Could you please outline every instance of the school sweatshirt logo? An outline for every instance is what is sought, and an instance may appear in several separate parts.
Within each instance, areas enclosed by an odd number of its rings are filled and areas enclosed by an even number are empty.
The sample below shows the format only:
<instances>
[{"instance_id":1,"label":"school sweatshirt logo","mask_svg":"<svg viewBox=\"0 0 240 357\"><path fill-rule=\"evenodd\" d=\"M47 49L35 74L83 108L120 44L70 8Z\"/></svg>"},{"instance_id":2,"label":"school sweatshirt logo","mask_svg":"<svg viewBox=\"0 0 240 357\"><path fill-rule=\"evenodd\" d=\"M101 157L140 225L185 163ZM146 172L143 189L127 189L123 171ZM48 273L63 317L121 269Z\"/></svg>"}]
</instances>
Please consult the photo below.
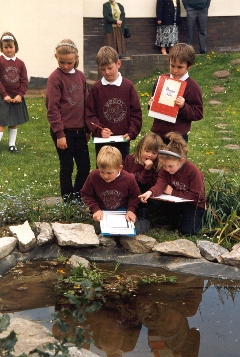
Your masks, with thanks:
<instances>
[{"instance_id":1,"label":"school sweatshirt logo","mask_svg":"<svg viewBox=\"0 0 240 357\"><path fill-rule=\"evenodd\" d=\"M68 102L72 105L83 106L83 95L82 86L77 85L73 85L68 89L70 96L68 98Z\"/></svg>"},{"instance_id":2,"label":"school sweatshirt logo","mask_svg":"<svg viewBox=\"0 0 240 357\"><path fill-rule=\"evenodd\" d=\"M116 123L120 122L126 117L127 109L126 104L119 98L112 98L106 102L103 108L104 115L107 120L112 123Z\"/></svg>"},{"instance_id":3,"label":"school sweatshirt logo","mask_svg":"<svg viewBox=\"0 0 240 357\"><path fill-rule=\"evenodd\" d=\"M17 68L13 66L10 66L6 68L3 76L6 82L11 83L15 83L19 81L19 77L18 70Z\"/></svg>"},{"instance_id":4,"label":"school sweatshirt logo","mask_svg":"<svg viewBox=\"0 0 240 357\"><path fill-rule=\"evenodd\" d=\"M110 210L116 209L120 207L122 197L122 193L116 190L107 190L105 191L100 194L102 201L103 201L106 208Z\"/></svg>"}]
</instances>

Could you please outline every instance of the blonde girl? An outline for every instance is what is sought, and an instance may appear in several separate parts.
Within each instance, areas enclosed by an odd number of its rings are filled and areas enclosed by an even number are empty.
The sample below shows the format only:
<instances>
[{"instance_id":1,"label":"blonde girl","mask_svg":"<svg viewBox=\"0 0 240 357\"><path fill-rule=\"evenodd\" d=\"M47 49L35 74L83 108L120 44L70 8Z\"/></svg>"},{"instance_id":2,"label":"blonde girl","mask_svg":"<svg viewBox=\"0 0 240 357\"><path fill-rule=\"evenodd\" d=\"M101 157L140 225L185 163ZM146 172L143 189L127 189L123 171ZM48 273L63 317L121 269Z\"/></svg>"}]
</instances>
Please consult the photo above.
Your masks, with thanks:
<instances>
[{"instance_id":1,"label":"blonde girl","mask_svg":"<svg viewBox=\"0 0 240 357\"><path fill-rule=\"evenodd\" d=\"M196 234L200 227L205 208L205 204L206 200L205 196L204 177L201 171L192 163L186 159L186 156L188 151L187 144L180 134L172 132L165 136L169 139L169 143L164 150L159 150L160 161L162 166L158 174L157 183L143 194L139 196L142 202L146 203L149 197L154 197L162 194L163 193L189 200L189 202L177 203L159 201L159 224L169 224L173 229L177 229L181 234Z\"/></svg>"},{"instance_id":2,"label":"blonde girl","mask_svg":"<svg viewBox=\"0 0 240 357\"><path fill-rule=\"evenodd\" d=\"M81 200L80 191L88 175L90 168L90 162L87 142L89 139L89 133L86 128L85 117L85 107L88 94L85 75L77 69L79 62L78 50L74 42L69 39L64 39L55 47L55 57L58 63L58 67L48 78L46 93L46 99L47 115L50 126L50 132L58 154L60 165L60 182L61 194L65 201L76 199ZM72 175L75 161L77 170L74 182L72 182Z\"/></svg>"},{"instance_id":3,"label":"blonde girl","mask_svg":"<svg viewBox=\"0 0 240 357\"><path fill-rule=\"evenodd\" d=\"M16 146L17 126L26 122L29 120L27 109L24 98L26 92L28 87L28 80L26 67L23 61L15 56L19 49L18 43L14 35L10 32L4 32L1 37L0 42L0 47L2 54L0 57L0 140L1 142L5 126L8 126L9 150L10 153L17 154L18 150Z\"/></svg>"}]
</instances>

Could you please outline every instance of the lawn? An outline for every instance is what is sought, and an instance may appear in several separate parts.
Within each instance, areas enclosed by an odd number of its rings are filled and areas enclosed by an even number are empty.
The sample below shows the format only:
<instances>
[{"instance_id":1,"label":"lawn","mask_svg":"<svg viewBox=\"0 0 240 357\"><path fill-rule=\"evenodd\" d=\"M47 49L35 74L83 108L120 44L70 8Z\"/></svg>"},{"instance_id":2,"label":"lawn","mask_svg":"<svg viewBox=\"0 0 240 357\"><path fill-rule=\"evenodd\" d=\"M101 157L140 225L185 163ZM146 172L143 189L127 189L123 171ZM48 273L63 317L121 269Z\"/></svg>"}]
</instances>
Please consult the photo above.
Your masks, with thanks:
<instances>
[{"instance_id":1,"label":"lawn","mask_svg":"<svg viewBox=\"0 0 240 357\"><path fill-rule=\"evenodd\" d=\"M226 145L239 145L240 129L240 123L239 119L240 113L239 88L240 78L240 63L232 64L233 60L240 59L240 53L230 53L213 54L197 56L195 65L190 69L189 73L202 88L204 104L204 119L198 122L194 122L189 137L189 160L196 164L204 174L206 183L207 191L215 182L219 182L219 169L224 175L224 181L230 180L238 189L240 181L240 165L238 164L239 150L226 147ZM17 139L19 154L15 155L8 152L8 136L6 127L0 146L1 165L0 170L0 194L5 201L7 197L13 198L29 197L33 203L44 197L60 196L59 177L58 178L59 164L58 159L49 131L49 126L46 116L45 99L43 94L40 98L26 98L30 118L29 122L19 127ZM155 71L151 76L134 81L139 95L143 112L143 125L141 133L137 139L130 144L132 152L140 137L150 131L153 119L148 116L147 103L149 99L154 81L160 73ZM230 76L224 79L218 79L213 73L222 70L230 71ZM91 167L95 169L94 145L89 142L89 148L91 159ZM225 91L216 93L212 90L217 86L223 87ZM211 101L218 101L220 104L211 104ZM169 72L167 67L165 72Z\"/></svg>"}]
</instances>

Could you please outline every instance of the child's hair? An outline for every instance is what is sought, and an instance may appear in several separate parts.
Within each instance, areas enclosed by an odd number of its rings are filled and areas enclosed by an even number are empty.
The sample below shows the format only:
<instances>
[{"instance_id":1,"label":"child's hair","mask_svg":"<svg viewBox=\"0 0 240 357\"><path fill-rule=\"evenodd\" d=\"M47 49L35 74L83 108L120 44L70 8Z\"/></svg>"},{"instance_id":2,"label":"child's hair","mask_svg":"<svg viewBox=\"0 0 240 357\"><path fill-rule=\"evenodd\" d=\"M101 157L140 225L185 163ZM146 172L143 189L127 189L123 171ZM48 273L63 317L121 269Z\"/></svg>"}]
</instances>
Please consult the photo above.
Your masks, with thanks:
<instances>
[{"instance_id":1,"label":"child's hair","mask_svg":"<svg viewBox=\"0 0 240 357\"><path fill-rule=\"evenodd\" d=\"M56 46L55 51L56 55L64 55L68 54L73 53L76 55L76 60L74 66L74 68L77 68L79 64L78 54L78 50L75 44L72 40L68 39L64 39Z\"/></svg>"},{"instance_id":2,"label":"child's hair","mask_svg":"<svg viewBox=\"0 0 240 357\"><path fill-rule=\"evenodd\" d=\"M119 169L122 164L122 156L120 152L116 147L104 145L100 150L97 156L97 166L102 169L110 168L115 169Z\"/></svg>"},{"instance_id":3,"label":"child's hair","mask_svg":"<svg viewBox=\"0 0 240 357\"><path fill-rule=\"evenodd\" d=\"M4 32L1 37L0 42L0 48L2 53L3 51L3 42L6 42L10 44L12 42L14 42L15 48L15 52L16 54L19 50L18 42L17 41L14 35L10 32Z\"/></svg>"},{"instance_id":4,"label":"child's hair","mask_svg":"<svg viewBox=\"0 0 240 357\"><path fill-rule=\"evenodd\" d=\"M96 62L98 66L106 66L111 64L112 63L117 63L118 59L119 61L119 56L116 50L109 46L102 46L96 56Z\"/></svg>"},{"instance_id":5,"label":"child's hair","mask_svg":"<svg viewBox=\"0 0 240 357\"><path fill-rule=\"evenodd\" d=\"M144 150L154 151L158 153L158 151L164 147L164 144L161 138L161 137L156 134L152 133L148 133L150 134L145 135L139 142L137 146L135 152L134 150L135 163L138 163L143 164L141 156L142 156L143 149ZM153 163L153 167L155 171L159 171L160 167L161 169L161 164L159 160L159 156L157 156Z\"/></svg>"},{"instance_id":6,"label":"child's hair","mask_svg":"<svg viewBox=\"0 0 240 357\"><path fill-rule=\"evenodd\" d=\"M160 159L169 160L173 160L173 159L177 160L182 159L180 158L186 159L188 150L187 144L185 140L183 138L181 134L173 132L169 132L165 137L169 139L169 143L165 146L164 150L168 150L168 153L159 153ZM172 151L173 155L170 155ZM177 154L177 156L175 155L173 154Z\"/></svg>"},{"instance_id":7,"label":"child's hair","mask_svg":"<svg viewBox=\"0 0 240 357\"><path fill-rule=\"evenodd\" d=\"M169 59L174 62L178 59L180 63L186 63L188 67L190 67L194 64L195 60L195 51L193 47L192 46L185 43L178 43L169 49Z\"/></svg>"}]
</instances>

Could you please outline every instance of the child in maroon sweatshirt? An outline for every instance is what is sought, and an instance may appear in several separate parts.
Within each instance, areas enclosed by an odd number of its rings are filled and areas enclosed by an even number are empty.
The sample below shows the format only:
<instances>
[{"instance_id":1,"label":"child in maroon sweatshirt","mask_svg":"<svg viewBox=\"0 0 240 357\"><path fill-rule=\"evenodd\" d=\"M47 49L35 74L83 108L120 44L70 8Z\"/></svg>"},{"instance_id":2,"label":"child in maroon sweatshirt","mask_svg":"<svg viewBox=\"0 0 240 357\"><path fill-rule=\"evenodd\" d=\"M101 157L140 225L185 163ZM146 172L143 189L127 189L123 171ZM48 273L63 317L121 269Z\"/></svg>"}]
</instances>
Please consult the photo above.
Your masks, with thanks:
<instances>
[{"instance_id":1,"label":"child in maroon sweatshirt","mask_svg":"<svg viewBox=\"0 0 240 357\"><path fill-rule=\"evenodd\" d=\"M60 164L60 182L61 194L65 201L76 199L80 199L79 192L83 185L89 173L90 167L90 161L87 142L90 137L90 132L86 130L85 115L85 107L88 93L85 75L77 69L79 62L78 49L72 40L63 40L57 45L55 56L58 62L58 68L49 76L47 84L46 97L47 116L50 124L50 132L58 153ZM77 171L74 182L72 182L72 177L74 162L75 161L77 167Z\"/></svg>"},{"instance_id":2,"label":"child in maroon sweatshirt","mask_svg":"<svg viewBox=\"0 0 240 357\"><path fill-rule=\"evenodd\" d=\"M136 223L137 219L135 213L136 210L140 201L138 197L140 193L139 188L133 174L127 172L122 169L122 156L119 150L112 146L103 146L100 150L97 159L97 163L98 169L92 170L89 175L81 191L81 195L84 202L89 208L93 215L93 219L98 222L103 219L103 210L111 210L126 209L126 220ZM141 223L141 233L138 228L138 224L135 224L137 234L143 233L143 226ZM145 220L144 224L147 224L145 231L149 229L149 222Z\"/></svg>"},{"instance_id":3,"label":"child in maroon sweatshirt","mask_svg":"<svg viewBox=\"0 0 240 357\"><path fill-rule=\"evenodd\" d=\"M94 83L89 93L87 104L86 116L87 125L94 137L108 138L112 135L122 135L125 141L123 142L108 143L107 145L112 145L118 148L122 154L123 160L129 154L130 146L130 140L134 140L140 132L142 125L142 113L138 95L133 83L129 79L123 78L118 70L121 65L118 54L114 49L108 46L104 46L99 51L96 57L96 61L103 78ZM95 144L96 156L102 146L106 145L106 143L100 144L100 143Z\"/></svg>"},{"instance_id":4,"label":"child in maroon sweatshirt","mask_svg":"<svg viewBox=\"0 0 240 357\"><path fill-rule=\"evenodd\" d=\"M205 204L206 200L205 196L204 177L201 171L192 163L186 159L186 154L188 150L187 145L185 141L180 134L171 132L166 137L170 141L165 150L159 150L162 167L159 171L158 176L157 183L146 192L144 194L140 195L141 201L146 203L149 197L155 197L164 193L165 194L175 196L193 201L187 202L175 203L171 202L159 201L159 218L162 224L170 224L173 229L178 229L181 234L196 234L200 227L205 208Z\"/></svg>"}]
</instances>

